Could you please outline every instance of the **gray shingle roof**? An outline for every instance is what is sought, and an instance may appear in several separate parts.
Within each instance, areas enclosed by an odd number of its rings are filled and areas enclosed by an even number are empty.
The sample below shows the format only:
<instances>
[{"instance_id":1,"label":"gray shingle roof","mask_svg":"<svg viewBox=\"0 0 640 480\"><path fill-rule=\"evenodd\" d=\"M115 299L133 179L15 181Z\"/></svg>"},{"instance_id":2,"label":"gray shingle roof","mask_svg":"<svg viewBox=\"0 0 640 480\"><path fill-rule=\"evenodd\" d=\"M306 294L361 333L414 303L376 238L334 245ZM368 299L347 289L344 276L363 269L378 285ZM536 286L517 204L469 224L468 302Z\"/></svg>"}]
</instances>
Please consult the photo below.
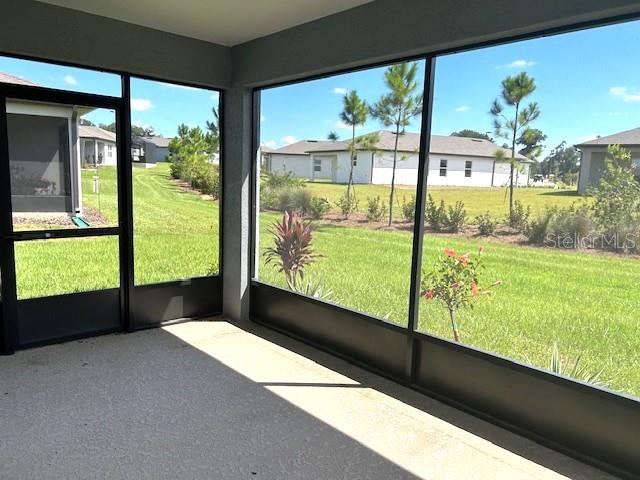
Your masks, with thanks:
<instances>
[{"instance_id":1,"label":"gray shingle roof","mask_svg":"<svg viewBox=\"0 0 640 480\"><path fill-rule=\"evenodd\" d=\"M488 140L451 136L431 135L430 154L446 154L494 158L496 150L504 150ZM349 141L314 141L304 140L276 150L271 153L305 154L311 152L335 152L348 150ZM398 150L404 152L419 152L420 134L407 132L399 136L398 143ZM379 140L376 148L380 151L393 151L395 140L395 132L382 130L374 133L378 134ZM532 162L527 157L517 153L515 157L523 162ZM506 157L510 157L510 152L505 150Z\"/></svg>"},{"instance_id":2,"label":"gray shingle roof","mask_svg":"<svg viewBox=\"0 0 640 480\"><path fill-rule=\"evenodd\" d=\"M38 86L38 84L24 78L9 74L0 72L0 83L7 83L21 85L34 86Z\"/></svg>"},{"instance_id":3,"label":"gray shingle roof","mask_svg":"<svg viewBox=\"0 0 640 480\"><path fill-rule=\"evenodd\" d=\"M103 129L96 126L84 125L79 125L79 138L92 138L114 142L116 142L116 134L112 132Z\"/></svg>"},{"instance_id":4,"label":"gray shingle roof","mask_svg":"<svg viewBox=\"0 0 640 480\"><path fill-rule=\"evenodd\" d=\"M144 137L140 139L144 142L150 143L158 147L163 148L167 148L172 138L169 138L161 136L153 136L151 137Z\"/></svg>"},{"instance_id":5,"label":"gray shingle roof","mask_svg":"<svg viewBox=\"0 0 640 480\"><path fill-rule=\"evenodd\" d=\"M633 128L635 129L628 130L610 135L597 138L593 140L575 145L576 147L589 146L605 146L614 144L625 145L640 145L640 128Z\"/></svg>"},{"instance_id":6,"label":"gray shingle roof","mask_svg":"<svg viewBox=\"0 0 640 480\"><path fill-rule=\"evenodd\" d=\"M305 155L312 150L314 151L321 146L326 145L338 145L347 144L344 142L322 140L302 140L297 142L296 142L271 151L270 153L296 155ZM343 150L346 148L342 147L337 150ZM327 151L336 151L335 149Z\"/></svg>"}]
</instances>

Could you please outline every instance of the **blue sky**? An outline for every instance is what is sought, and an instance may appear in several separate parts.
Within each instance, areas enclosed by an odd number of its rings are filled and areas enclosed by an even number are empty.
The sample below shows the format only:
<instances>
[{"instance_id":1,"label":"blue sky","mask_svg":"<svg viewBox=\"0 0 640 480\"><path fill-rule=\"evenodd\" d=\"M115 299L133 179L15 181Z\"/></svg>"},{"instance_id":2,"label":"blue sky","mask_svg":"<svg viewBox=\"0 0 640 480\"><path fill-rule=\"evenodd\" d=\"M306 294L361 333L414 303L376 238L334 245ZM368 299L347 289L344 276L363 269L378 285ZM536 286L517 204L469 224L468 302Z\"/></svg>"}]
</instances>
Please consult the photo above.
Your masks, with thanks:
<instances>
[{"instance_id":1,"label":"blue sky","mask_svg":"<svg viewBox=\"0 0 640 480\"><path fill-rule=\"evenodd\" d=\"M640 22L636 21L444 56L437 59L432 133L443 135L465 128L491 132L491 118L488 112L492 100L499 94L500 82L507 76L526 71L535 78L538 88L530 99L538 102L543 115L532 125L548 135L546 152L565 139L570 144L640 126L640 64L637 60L640 49ZM324 139L332 129L346 139L351 132L339 122L343 93L354 88L369 102L375 102L385 90L382 67L293 85L263 90L261 106L261 143L275 148L300 139ZM137 79L132 79L132 119L135 124L154 127L161 135L174 136L179 123L204 126L218 100L217 92ZM49 87L120 96L119 76L94 71L0 57L0 71L20 76ZM98 110L88 116L94 123L111 122L114 114ZM357 131L363 133L382 128L373 118ZM416 118L408 130L416 132L420 130L420 119ZM418 62L420 81L424 74L424 62Z\"/></svg>"},{"instance_id":2,"label":"blue sky","mask_svg":"<svg viewBox=\"0 0 640 480\"><path fill-rule=\"evenodd\" d=\"M165 136L175 136L179 123L185 123L191 126L200 126L204 128L206 121L212 119L211 108L218 105L218 93L214 91L146 80L132 78L131 89L132 123L144 126L153 126L156 131ZM120 76L89 70L10 58L0 56L0 72L8 73L27 79L43 86L60 89L115 96L121 96ZM107 110L95 110L85 117L96 123L110 123L114 121L114 113Z\"/></svg>"},{"instance_id":3,"label":"blue sky","mask_svg":"<svg viewBox=\"0 0 640 480\"><path fill-rule=\"evenodd\" d=\"M636 61L640 52L640 21L621 24L520 42L440 57L437 61L432 132L443 136L466 127L488 133L493 127L488 111L492 101L499 93L501 80L525 70L536 79L537 89L530 99L539 103L543 115L532 125L548 135L546 152L564 140L571 144L640 126L640 62ZM269 146L281 146L295 139L324 138L333 129L344 139L351 133L339 123L343 91L355 88L368 102L374 102L384 91L383 77L384 67L371 70L326 78L320 80L266 90L262 93L261 142ZM358 133L364 133L382 127L374 120L370 120ZM418 118L408 130L417 132L420 127ZM420 62L422 76L425 66Z\"/></svg>"}]
</instances>

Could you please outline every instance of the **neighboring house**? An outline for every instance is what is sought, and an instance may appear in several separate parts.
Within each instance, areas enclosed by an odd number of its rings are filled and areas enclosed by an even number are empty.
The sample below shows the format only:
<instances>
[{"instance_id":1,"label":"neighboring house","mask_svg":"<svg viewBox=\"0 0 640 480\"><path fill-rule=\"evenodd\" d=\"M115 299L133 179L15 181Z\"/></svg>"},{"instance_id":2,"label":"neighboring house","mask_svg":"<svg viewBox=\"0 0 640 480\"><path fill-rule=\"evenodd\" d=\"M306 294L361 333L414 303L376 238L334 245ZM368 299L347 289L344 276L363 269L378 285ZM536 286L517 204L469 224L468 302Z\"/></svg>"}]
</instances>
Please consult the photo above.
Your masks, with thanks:
<instances>
[{"instance_id":1,"label":"neighboring house","mask_svg":"<svg viewBox=\"0 0 640 480\"><path fill-rule=\"evenodd\" d=\"M630 151L633 163L640 168L640 128L636 128L607 136L599 137L591 141L575 145L576 148L581 152L581 156L578 183L578 194L586 194L590 186L597 186L605 168L605 157L607 149L609 145L618 144Z\"/></svg>"},{"instance_id":2,"label":"neighboring house","mask_svg":"<svg viewBox=\"0 0 640 480\"><path fill-rule=\"evenodd\" d=\"M135 139L132 145L135 145L139 150L135 153L132 148L132 155L133 161L137 161L147 163L156 163L166 161L169 155L169 143L173 139L161 136L152 136L150 137L140 137Z\"/></svg>"},{"instance_id":3,"label":"neighboring house","mask_svg":"<svg viewBox=\"0 0 640 480\"><path fill-rule=\"evenodd\" d=\"M57 212L78 213L82 211L81 196L79 118L92 109L35 102L7 100L7 123L11 179L11 195L13 211L22 213L31 212ZM31 86L39 86L25 79L0 72L0 82Z\"/></svg>"},{"instance_id":4,"label":"neighboring house","mask_svg":"<svg viewBox=\"0 0 640 480\"><path fill-rule=\"evenodd\" d=\"M507 158L511 153L486 140L461 137L431 135L428 180L428 185L488 187L508 185L510 172L510 159L496 160L496 151L502 150ZM281 148L263 153L267 170L273 172L291 172L298 177L313 180L325 180L337 183L348 183L350 155L348 148L349 141L303 140ZM358 151L354 162L353 177L355 184L390 184L393 172L393 153L396 133L388 131L378 131L379 140L374 151ZM420 134L404 133L399 137L395 184L413 185L417 184ZM531 160L520 154L515 155L520 167L516 169L516 183L519 187L528 185Z\"/></svg>"},{"instance_id":5,"label":"neighboring house","mask_svg":"<svg viewBox=\"0 0 640 480\"><path fill-rule=\"evenodd\" d=\"M131 154L132 162L144 162L144 145L142 141L138 138L133 138L131 142Z\"/></svg>"},{"instance_id":6,"label":"neighboring house","mask_svg":"<svg viewBox=\"0 0 640 480\"><path fill-rule=\"evenodd\" d=\"M83 167L94 167L97 165L117 166L117 149L116 134L112 132L102 129L96 126L79 125L80 149L80 155Z\"/></svg>"}]
</instances>

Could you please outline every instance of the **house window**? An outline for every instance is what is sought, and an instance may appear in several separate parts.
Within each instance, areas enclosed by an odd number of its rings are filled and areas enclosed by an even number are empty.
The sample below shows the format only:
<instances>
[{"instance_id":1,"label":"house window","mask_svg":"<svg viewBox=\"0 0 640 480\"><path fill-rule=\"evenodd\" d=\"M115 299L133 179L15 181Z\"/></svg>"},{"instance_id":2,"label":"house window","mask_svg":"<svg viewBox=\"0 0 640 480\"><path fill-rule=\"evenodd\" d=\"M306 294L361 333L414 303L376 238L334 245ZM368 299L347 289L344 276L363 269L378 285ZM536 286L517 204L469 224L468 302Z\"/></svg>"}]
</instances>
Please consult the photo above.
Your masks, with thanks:
<instances>
[{"instance_id":1,"label":"house window","mask_svg":"<svg viewBox=\"0 0 640 480\"><path fill-rule=\"evenodd\" d=\"M447 165L448 161L445 159L441 159L440 162L440 166L439 175L442 177L446 177L447 175Z\"/></svg>"},{"instance_id":2,"label":"house window","mask_svg":"<svg viewBox=\"0 0 640 480\"><path fill-rule=\"evenodd\" d=\"M107 153L109 158L112 158L112 145L108 145L108 151Z\"/></svg>"},{"instance_id":3,"label":"house window","mask_svg":"<svg viewBox=\"0 0 640 480\"><path fill-rule=\"evenodd\" d=\"M465 161L465 177L470 178L472 174L472 161Z\"/></svg>"},{"instance_id":4,"label":"house window","mask_svg":"<svg viewBox=\"0 0 640 480\"><path fill-rule=\"evenodd\" d=\"M314 159L314 172L321 172L322 167L321 163L321 159Z\"/></svg>"}]
</instances>

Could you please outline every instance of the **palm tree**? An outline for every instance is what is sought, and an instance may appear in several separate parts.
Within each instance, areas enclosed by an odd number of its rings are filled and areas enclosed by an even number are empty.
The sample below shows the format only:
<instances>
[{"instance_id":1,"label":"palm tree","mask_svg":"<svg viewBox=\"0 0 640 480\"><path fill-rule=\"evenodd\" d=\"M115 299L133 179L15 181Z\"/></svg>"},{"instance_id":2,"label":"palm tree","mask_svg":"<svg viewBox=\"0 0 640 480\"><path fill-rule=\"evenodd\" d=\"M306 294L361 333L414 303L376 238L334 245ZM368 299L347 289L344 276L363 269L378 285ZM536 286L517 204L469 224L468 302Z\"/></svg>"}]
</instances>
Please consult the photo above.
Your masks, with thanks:
<instances>
[{"instance_id":1,"label":"palm tree","mask_svg":"<svg viewBox=\"0 0 640 480\"><path fill-rule=\"evenodd\" d=\"M422 95L415 94L418 85L416 80L418 64L404 62L390 67L384 72L385 83L389 91L381 97L371 109L371 114L376 118L386 127L395 127L395 136L391 188L389 200L389 215L388 226L392 225L393 204L395 189L395 179L399 136L404 133L406 127L410 124L411 120L422 112Z\"/></svg>"},{"instance_id":2,"label":"palm tree","mask_svg":"<svg viewBox=\"0 0 640 480\"><path fill-rule=\"evenodd\" d=\"M494 117L494 130L496 135L511 141L510 181L509 190L509 216L511 217L513 209L513 196L516 146L519 133L528 127L541 114L537 102L531 102L521 110L523 100L536 90L535 80L524 71L515 76L509 76L502 81L501 99L494 99L489 113ZM514 107L514 116L510 118L503 113L505 106Z\"/></svg>"},{"instance_id":3,"label":"palm tree","mask_svg":"<svg viewBox=\"0 0 640 480\"><path fill-rule=\"evenodd\" d=\"M356 153L355 130L357 126L364 125L367 119L369 109L367 103L358 96L356 90L352 90L343 96L343 110L340 114L340 118L344 124L352 128L352 139L349 146L350 156L350 165L349 178L347 190L347 200L351 202L351 193L353 181L353 170L356 159Z\"/></svg>"}]
</instances>

